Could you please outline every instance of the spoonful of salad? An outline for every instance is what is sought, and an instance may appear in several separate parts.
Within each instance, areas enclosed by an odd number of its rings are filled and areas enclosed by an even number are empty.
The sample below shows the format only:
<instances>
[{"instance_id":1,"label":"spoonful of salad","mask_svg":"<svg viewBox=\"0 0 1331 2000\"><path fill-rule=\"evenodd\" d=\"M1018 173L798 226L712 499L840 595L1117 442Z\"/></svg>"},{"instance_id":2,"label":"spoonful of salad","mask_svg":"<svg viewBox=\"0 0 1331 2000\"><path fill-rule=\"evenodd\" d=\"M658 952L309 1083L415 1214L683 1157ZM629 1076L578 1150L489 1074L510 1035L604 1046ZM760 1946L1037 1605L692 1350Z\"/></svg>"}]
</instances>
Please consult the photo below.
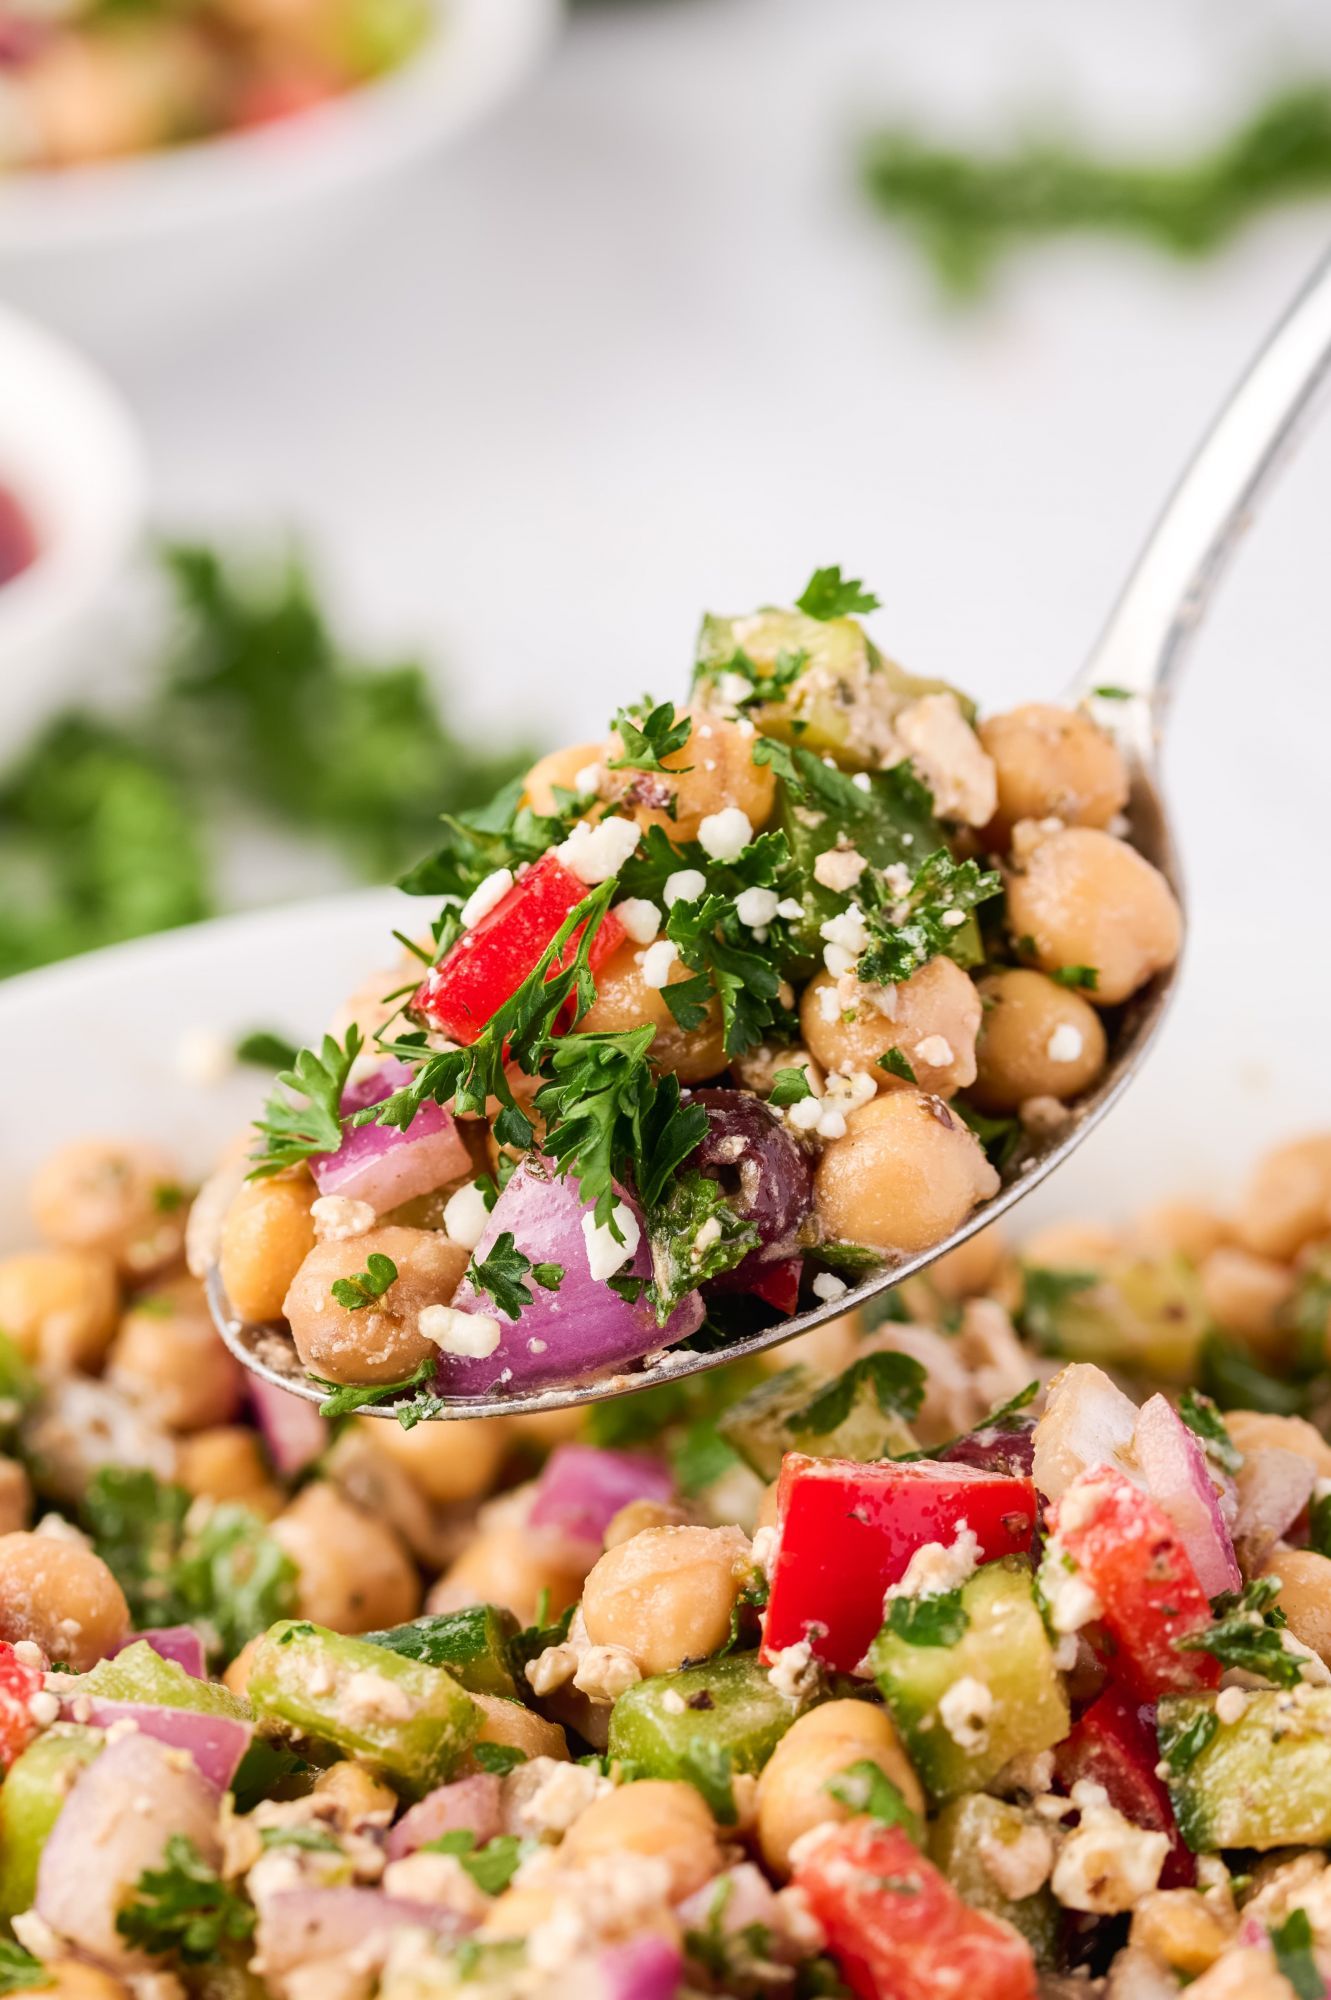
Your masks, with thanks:
<instances>
[{"instance_id":1,"label":"spoonful of salad","mask_svg":"<svg viewBox=\"0 0 1331 2000\"><path fill-rule=\"evenodd\" d=\"M1171 833L1157 781L1168 694L1209 588L1331 358L1331 263L1317 272L1232 396L1170 500L1084 672L1059 704L1034 702L985 718L957 687L908 675L880 650L863 623L879 600L836 568L818 569L792 606L703 620L687 705L645 698L619 710L605 738L548 756L482 810L444 819L442 844L401 885L428 905L398 964L354 997L330 1033L281 1074L246 1154L222 1167L199 1199L195 1249L225 1342L254 1373L338 1413L361 1409L412 1423L576 1405L666 1382L780 1343L883 1294L964 1245L1063 1161L1124 1090L1161 1022L1185 930Z\"/></svg>"}]
</instances>

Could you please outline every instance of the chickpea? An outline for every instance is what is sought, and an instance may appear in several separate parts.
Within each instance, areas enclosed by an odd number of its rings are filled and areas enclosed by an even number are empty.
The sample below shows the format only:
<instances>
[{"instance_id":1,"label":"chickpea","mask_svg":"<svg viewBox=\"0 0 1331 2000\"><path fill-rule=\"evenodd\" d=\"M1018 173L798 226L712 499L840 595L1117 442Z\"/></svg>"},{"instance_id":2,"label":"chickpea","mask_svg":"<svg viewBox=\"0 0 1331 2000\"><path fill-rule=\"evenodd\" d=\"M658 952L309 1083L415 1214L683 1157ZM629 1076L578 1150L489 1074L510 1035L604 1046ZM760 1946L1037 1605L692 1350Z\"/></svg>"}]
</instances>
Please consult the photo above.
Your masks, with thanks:
<instances>
[{"instance_id":1,"label":"chickpea","mask_svg":"<svg viewBox=\"0 0 1331 2000\"><path fill-rule=\"evenodd\" d=\"M618 1547L649 1529L683 1526L689 1524L689 1515L683 1507L675 1503L640 1498L628 1502L613 1515L604 1530L603 1543L605 1550Z\"/></svg>"},{"instance_id":2,"label":"chickpea","mask_svg":"<svg viewBox=\"0 0 1331 2000\"><path fill-rule=\"evenodd\" d=\"M1308 1242L1326 1232L1331 1223L1331 1134L1316 1134L1281 1146L1264 1155L1248 1184L1235 1221L1235 1234L1240 1242L1255 1253L1283 1261L1290 1259Z\"/></svg>"},{"instance_id":3,"label":"chickpea","mask_svg":"<svg viewBox=\"0 0 1331 2000\"><path fill-rule=\"evenodd\" d=\"M764 1862L773 1873L784 1878L790 1874L790 1851L795 1842L814 1826L851 1817L854 1810L829 1793L827 1784L854 1764L868 1760L884 1773L914 1811L922 1815L926 1809L923 1791L901 1743L893 1721L884 1709L861 1700L845 1699L828 1702L799 1716L785 1733L759 1777L757 1792L757 1838Z\"/></svg>"},{"instance_id":4,"label":"chickpea","mask_svg":"<svg viewBox=\"0 0 1331 2000\"><path fill-rule=\"evenodd\" d=\"M996 767L999 806L993 827L999 838L1020 820L1058 817L1067 824L1103 828L1127 805L1129 791L1127 768L1115 743L1084 712L1033 702L979 723L980 741Z\"/></svg>"},{"instance_id":5,"label":"chickpea","mask_svg":"<svg viewBox=\"0 0 1331 2000\"><path fill-rule=\"evenodd\" d=\"M509 1434L505 1419L496 1417L437 1424L427 1423L407 1432L398 1424L367 1418L359 1420L377 1448L388 1455L430 1501L443 1505L482 1497L491 1490L508 1446Z\"/></svg>"},{"instance_id":6,"label":"chickpea","mask_svg":"<svg viewBox=\"0 0 1331 2000\"><path fill-rule=\"evenodd\" d=\"M829 972L821 971L807 984L800 1002L801 1031L811 1053L828 1070L868 1072L882 1091L906 1088L902 1080L880 1066L880 1059L889 1048L897 1048L913 1069L919 1088L946 1097L974 1081L976 1039L981 1027L981 1002L973 981L950 959L938 956L897 987L859 987L853 1006L826 1019L824 995L839 985ZM877 995L892 997L893 1011L889 1016L875 1001Z\"/></svg>"},{"instance_id":7,"label":"chickpea","mask_svg":"<svg viewBox=\"0 0 1331 2000\"><path fill-rule=\"evenodd\" d=\"M165 1426L188 1432L224 1423L238 1410L243 1392L244 1372L217 1335L201 1288L194 1279L185 1277L136 1300L124 1317L108 1358L108 1379L131 1398L147 1405Z\"/></svg>"},{"instance_id":8,"label":"chickpea","mask_svg":"<svg viewBox=\"0 0 1331 2000\"><path fill-rule=\"evenodd\" d=\"M1245 1455L1269 1448L1292 1452L1308 1460L1314 1466L1318 1479L1331 1478L1331 1447L1310 1422L1298 1416L1285 1416L1246 1410L1233 1410L1226 1414L1225 1421L1234 1445Z\"/></svg>"},{"instance_id":9,"label":"chickpea","mask_svg":"<svg viewBox=\"0 0 1331 2000\"><path fill-rule=\"evenodd\" d=\"M1170 1889L1150 1892L1133 1909L1130 1936L1132 1945L1149 1953L1153 1960L1193 1977L1207 1969L1219 1956L1233 1937L1236 1925L1232 1917L1227 1921L1197 1889Z\"/></svg>"},{"instance_id":10,"label":"chickpea","mask_svg":"<svg viewBox=\"0 0 1331 2000\"><path fill-rule=\"evenodd\" d=\"M650 1024L657 1029L650 1056L657 1069L677 1074L683 1084L695 1084L719 1073L726 1065L719 1003L713 998L702 1026L686 1031L677 1025L660 990L645 985L638 957L643 948L629 941L614 952L596 972L597 999L578 1024L583 1032L613 1032ZM693 976L678 959L669 970L670 985Z\"/></svg>"},{"instance_id":11,"label":"chickpea","mask_svg":"<svg viewBox=\"0 0 1331 2000\"><path fill-rule=\"evenodd\" d=\"M25 1252L0 1260L0 1325L26 1359L54 1372L82 1371L97 1368L114 1334L119 1298L114 1265L103 1253L66 1250Z\"/></svg>"},{"instance_id":12,"label":"chickpea","mask_svg":"<svg viewBox=\"0 0 1331 2000\"><path fill-rule=\"evenodd\" d=\"M1278 1968L1268 1946L1231 1946L1212 1965L1187 1987L1188 2000L1288 2000L1293 1989Z\"/></svg>"},{"instance_id":13,"label":"chickpea","mask_svg":"<svg viewBox=\"0 0 1331 2000\"><path fill-rule=\"evenodd\" d=\"M1223 1331L1236 1335L1261 1354L1276 1356L1286 1349L1289 1343L1278 1323L1279 1312L1294 1290L1294 1277L1289 1267L1236 1246L1220 1245L1201 1264L1202 1295L1209 1315Z\"/></svg>"},{"instance_id":14,"label":"chickpea","mask_svg":"<svg viewBox=\"0 0 1331 2000\"><path fill-rule=\"evenodd\" d=\"M331 1485L319 1480L305 1487L273 1524L271 1533L298 1567L297 1615L341 1632L353 1634L410 1621L420 1610L420 1580L399 1539L390 1528L347 1500Z\"/></svg>"},{"instance_id":15,"label":"chickpea","mask_svg":"<svg viewBox=\"0 0 1331 2000\"><path fill-rule=\"evenodd\" d=\"M524 1446L528 1443L543 1453L560 1443L580 1438L584 1420L581 1410L576 1407L522 1413L504 1420L510 1439Z\"/></svg>"},{"instance_id":16,"label":"chickpea","mask_svg":"<svg viewBox=\"0 0 1331 2000\"><path fill-rule=\"evenodd\" d=\"M1022 1245L1022 1261L1028 1266L1044 1269L1099 1271L1112 1262L1121 1254L1123 1246L1118 1233L1104 1225L1086 1220L1074 1220L1050 1225L1032 1234Z\"/></svg>"},{"instance_id":17,"label":"chickpea","mask_svg":"<svg viewBox=\"0 0 1331 2000\"><path fill-rule=\"evenodd\" d=\"M664 760L666 773L645 773L629 770L609 772L606 790L629 801L632 815L641 826L659 825L676 844L697 839L703 819L734 806L744 812L756 832L770 817L775 801L775 775L771 767L753 763L754 733L739 724L702 711L691 711L691 734L684 747ZM614 733L602 753L606 762L623 754L620 738ZM666 806L673 799L673 816Z\"/></svg>"},{"instance_id":18,"label":"chickpea","mask_svg":"<svg viewBox=\"0 0 1331 2000\"><path fill-rule=\"evenodd\" d=\"M259 1634L250 1639L224 1670L221 1677L223 1683L232 1694L241 1699L246 1697L252 1665L263 1635Z\"/></svg>"},{"instance_id":19,"label":"chickpea","mask_svg":"<svg viewBox=\"0 0 1331 2000\"><path fill-rule=\"evenodd\" d=\"M179 1165L170 1153L148 1143L87 1139L63 1147L44 1163L33 1180L29 1203L39 1231L58 1248L100 1252L111 1257L124 1274L141 1279L175 1261L181 1254L188 1211Z\"/></svg>"},{"instance_id":20,"label":"chickpea","mask_svg":"<svg viewBox=\"0 0 1331 2000\"><path fill-rule=\"evenodd\" d=\"M0 1456L0 1536L6 1536L27 1526L31 1509L31 1489L26 1470L18 1460Z\"/></svg>"},{"instance_id":21,"label":"chickpea","mask_svg":"<svg viewBox=\"0 0 1331 2000\"><path fill-rule=\"evenodd\" d=\"M523 800L537 814L552 815L558 810L554 792L556 786L575 793L579 790L577 779L581 772L600 765L605 747L599 743L585 743L550 752L539 760L528 772L524 781Z\"/></svg>"},{"instance_id":22,"label":"chickpea","mask_svg":"<svg viewBox=\"0 0 1331 2000\"><path fill-rule=\"evenodd\" d=\"M336 1382L390 1383L409 1374L420 1362L437 1351L417 1324L424 1307L451 1301L468 1263L470 1252L441 1234L388 1224L354 1238L318 1244L303 1261L282 1304L302 1363L316 1374ZM367 1269L367 1258L376 1253L390 1258L399 1273L378 1304L352 1309L338 1304L332 1294L332 1284Z\"/></svg>"},{"instance_id":23,"label":"chickpea","mask_svg":"<svg viewBox=\"0 0 1331 2000\"><path fill-rule=\"evenodd\" d=\"M684 1526L651 1528L601 1555L587 1578L581 1608L592 1644L621 1646L631 1653L644 1677L659 1674L713 1654L727 1640L732 1612L749 1567L749 1541L739 1529Z\"/></svg>"},{"instance_id":24,"label":"chickpea","mask_svg":"<svg viewBox=\"0 0 1331 2000\"><path fill-rule=\"evenodd\" d=\"M1178 958L1183 925L1177 900L1161 872L1123 841L1092 827L1070 827L1038 838L1034 847L1014 841L1015 869L1008 881L1008 925L1013 937L1033 939L1036 961L1047 973L1082 964L1096 969L1098 982L1090 997L1097 1006L1117 1005Z\"/></svg>"},{"instance_id":25,"label":"chickpea","mask_svg":"<svg viewBox=\"0 0 1331 2000\"><path fill-rule=\"evenodd\" d=\"M427 1605L432 1614L484 1602L496 1603L512 1611L524 1625L533 1622L542 1591L549 1591L549 1613L554 1618L579 1598L585 1573L585 1560L571 1545L552 1535L538 1533L518 1524L496 1524L478 1533L434 1586Z\"/></svg>"},{"instance_id":26,"label":"chickpea","mask_svg":"<svg viewBox=\"0 0 1331 2000\"><path fill-rule=\"evenodd\" d=\"M258 1322L280 1319L285 1295L316 1240L310 1209L317 1192L314 1182L303 1177L245 1181L225 1215L220 1234L219 1269L222 1283L232 1308L242 1319Z\"/></svg>"},{"instance_id":27,"label":"chickpea","mask_svg":"<svg viewBox=\"0 0 1331 2000\"><path fill-rule=\"evenodd\" d=\"M392 1789L352 1759L343 1758L324 1769L314 1781L314 1795L335 1801L339 1821L346 1826L361 1826L368 1820L387 1826L396 1814L398 1801Z\"/></svg>"},{"instance_id":28,"label":"chickpea","mask_svg":"<svg viewBox=\"0 0 1331 2000\"><path fill-rule=\"evenodd\" d=\"M68 1664L75 1672L86 1672L131 1630L131 1620L124 1594L109 1567L80 1540L20 1531L0 1537L0 1637L12 1644L24 1639L34 1641L53 1660Z\"/></svg>"},{"instance_id":29,"label":"chickpea","mask_svg":"<svg viewBox=\"0 0 1331 2000\"><path fill-rule=\"evenodd\" d=\"M1326 1662L1331 1665L1331 1560L1310 1549L1287 1548L1278 1544L1265 1561L1263 1574L1278 1578L1281 1586L1278 1603L1294 1636Z\"/></svg>"},{"instance_id":30,"label":"chickpea","mask_svg":"<svg viewBox=\"0 0 1331 2000\"><path fill-rule=\"evenodd\" d=\"M57 1959L43 1962L40 1983L29 1987L10 1989L10 2000L129 2000L130 1988L101 1968L72 1959Z\"/></svg>"},{"instance_id":31,"label":"chickpea","mask_svg":"<svg viewBox=\"0 0 1331 2000\"><path fill-rule=\"evenodd\" d=\"M547 1757L567 1761L569 1754L566 1738L559 1725L535 1713L521 1702L502 1697L473 1694L472 1698L482 1715L482 1722L477 1741L500 1744L523 1750L528 1758Z\"/></svg>"},{"instance_id":32,"label":"chickpea","mask_svg":"<svg viewBox=\"0 0 1331 2000\"><path fill-rule=\"evenodd\" d=\"M928 1277L939 1294L950 1304L988 1292L1007 1262L1007 1247L999 1225L993 1223L941 1257L929 1267Z\"/></svg>"},{"instance_id":33,"label":"chickpea","mask_svg":"<svg viewBox=\"0 0 1331 2000\"><path fill-rule=\"evenodd\" d=\"M996 1193L1000 1180L970 1130L939 1100L909 1087L881 1095L851 1115L846 1136L828 1144L815 1175L815 1205L828 1237L906 1253L924 1250L942 1240L968 1216L976 1203Z\"/></svg>"},{"instance_id":34,"label":"chickpea","mask_svg":"<svg viewBox=\"0 0 1331 2000\"><path fill-rule=\"evenodd\" d=\"M242 1425L223 1425L198 1431L180 1441L175 1477L191 1494L214 1501L241 1503L267 1520L280 1511L286 1498L270 1476L257 1434Z\"/></svg>"},{"instance_id":35,"label":"chickpea","mask_svg":"<svg viewBox=\"0 0 1331 2000\"><path fill-rule=\"evenodd\" d=\"M1078 993L1062 987L1042 973L1016 968L991 974L978 984L984 1014L979 1030L974 1099L984 1111L1012 1113L1028 1098L1047 1095L1063 1102L1079 1094L1098 1078L1105 1065L1108 1041L1097 1013Z\"/></svg>"},{"instance_id":36,"label":"chickpea","mask_svg":"<svg viewBox=\"0 0 1331 2000\"><path fill-rule=\"evenodd\" d=\"M1198 1265L1223 1243L1228 1232L1223 1218L1201 1203L1180 1199L1156 1205L1137 1218L1133 1231L1134 1239L1146 1254L1152 1256L1179 1255Z\"/></svg>"},{"instance_id":37,"label":"chickpea","mask_svg":"<svg viewBox=\"0 0 1331 2000\"><path fill-rule=\"evenodd\" d=\"M575 1865L595 1857L626 1852L658 1858L668 1866L670 1880L669 1898L673 1903L689 1895L720 1870L721 1860L716 1826L708 1807L695 1787L685 1781L645 1779L600 1795L573 1823L564 1837L561 1853Z\"/></svg>"}]
</instances>

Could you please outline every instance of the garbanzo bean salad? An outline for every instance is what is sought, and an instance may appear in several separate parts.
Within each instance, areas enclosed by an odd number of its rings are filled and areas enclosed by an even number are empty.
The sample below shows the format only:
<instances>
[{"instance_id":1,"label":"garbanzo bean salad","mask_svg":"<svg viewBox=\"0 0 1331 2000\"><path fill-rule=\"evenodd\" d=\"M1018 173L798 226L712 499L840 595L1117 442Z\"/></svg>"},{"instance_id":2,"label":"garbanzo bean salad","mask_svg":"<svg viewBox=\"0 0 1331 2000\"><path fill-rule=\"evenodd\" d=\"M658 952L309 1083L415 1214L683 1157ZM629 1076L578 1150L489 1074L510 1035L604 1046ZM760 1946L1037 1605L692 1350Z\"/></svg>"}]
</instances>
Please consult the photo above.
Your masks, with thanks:
<instances>
[{"instance_id":1,"label":"garbanzo bean salad","mask_svg":"<svg viewBox=\"0 0 1331 2000\"><path fill-rule=\"evenodd\" d=\"M1307 2000L1331 1973L1331 1375L1331 1135L1289 1144L1263 1162L1232 1215L1175 1203L1118 1232L1097 1222L1047 1231L1012 1256L991 1227L883 1299L769 1354L581 1410L404 1427L358 1414L337 1419L243 1374L217 1335L184 1253L213 1227L166 1152L138 1142L86 1141L50 1159L32 1189L42 1248L0 1262L0 1991L87 2000L688 2000L692 1997L965 2000Z\"/></svg>"},{"instance_id":2,"label":"garbanzo bean salad","mask_svg":"<svg viewBox=\"0 0 1331 2000\"><path fill-rule=\"evenodd\" d=\"M288 1328L301 1363L341 1409L394 1398L426 1417L449 1395L511 1394L627 1370L680 1343L717 1343L838 1297L871 1267L938 1244L999 1188L1001 1167L1061 1130L1072 1102L1101 1076L1124 1003L1176 959L1182 923L1168 882L1128 841L1128 772L1113 739L1091 714L1035 704L976 723L973 704L946 685L910 678L874 647L857 616L877 600L832 568L816 573L794 609L704 620L689 707L646 699L617 713L609 738L550 755L482 810L445 819L443 845L406 880L439 914L281 1077L258 1132L206 1189L202 1204L227 1301L239 1319Z\"/></svg>"}]
</instances>

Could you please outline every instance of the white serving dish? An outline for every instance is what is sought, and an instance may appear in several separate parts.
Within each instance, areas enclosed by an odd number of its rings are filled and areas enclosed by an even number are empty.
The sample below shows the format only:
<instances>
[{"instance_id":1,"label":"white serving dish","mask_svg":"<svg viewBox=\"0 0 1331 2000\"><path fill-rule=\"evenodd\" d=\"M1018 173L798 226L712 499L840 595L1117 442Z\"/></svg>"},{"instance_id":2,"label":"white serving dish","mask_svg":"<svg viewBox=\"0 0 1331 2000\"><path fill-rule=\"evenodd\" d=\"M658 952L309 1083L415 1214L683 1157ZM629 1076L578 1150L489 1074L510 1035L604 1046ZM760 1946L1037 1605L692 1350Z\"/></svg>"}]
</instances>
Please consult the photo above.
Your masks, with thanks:
<instances>
[{"instance_id":1,"label":"white serving dish","mask_svg":"<svg viewBox=\"0 0 1331 2000\"><path fill-rule=\"evenodd\" d=\"M0 768L41 716L59 704L68 672L76 672L143 522L147 488L146 461L136 426L118 392L77 352L19 315L0 306L0 484L12 491L35 531L36 561L0 589Z\"/></svg>"},{"instance_id":2,"label":"white serving dish","mask_svg":"<svg viewBox=\"0 0 1331 2000\"><path fill-rule=\"evenodd\" d=\"M432 0L437 26L425 46L396 72L302 114L256 130L86 167L13 175L0 181L0 294L110 353L126 354L157 346L278 282L290 284L313 259L387 196L390 185L428 156L461 139L521 86L550 46L560 17L560 0Z\"/></svg>"}]
</instances>

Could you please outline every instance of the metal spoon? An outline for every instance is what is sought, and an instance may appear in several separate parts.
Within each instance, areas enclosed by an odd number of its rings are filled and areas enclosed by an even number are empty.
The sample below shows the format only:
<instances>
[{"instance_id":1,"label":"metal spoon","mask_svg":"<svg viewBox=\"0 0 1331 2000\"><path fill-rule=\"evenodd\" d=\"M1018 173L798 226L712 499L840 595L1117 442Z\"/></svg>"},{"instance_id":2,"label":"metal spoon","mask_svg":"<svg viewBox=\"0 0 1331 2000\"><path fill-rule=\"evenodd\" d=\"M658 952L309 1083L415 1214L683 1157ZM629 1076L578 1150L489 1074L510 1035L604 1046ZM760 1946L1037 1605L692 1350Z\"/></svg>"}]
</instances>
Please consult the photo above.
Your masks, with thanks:
<instances>
[{"instance_id":1,"label":"metal spoon","mask_svg":"<svg viewBox=\"0 0 1331 2000\"><path fill-rule=\"evenodd\" d=\"M1159 784L1159 759L1170 697L1213 586L1331 369L1331 255L1319 265L1229 398L1173 491L1085 667L1062 697L1069 705L1095 700L1098 687L1114 687L1115 699L1098 701L1097 714L1113 731L1130 765L1129 817L1133 842L1181 892L1176 848ZM1066 1160L1131 1083L1162 1021L1177 979L1177 965L1136 994L1123 1010L1110 1066L1098 1086L1078 1101L1058 1137L1013 1164L1000 1191L947 1238L927 1251L886 1265L841 1297L712 1353L671 1349L639 1371L526 1394L451 1399L443 1415L451 1420L583 1405L694 1374L784 1342L866 1302L918 1272L1009 1210ZM212 1311L227 1347L254 1373L313 1402L326 1394L306 1377L288 1334L234 1317L214 1268L208 1283ZM394 1404L373 1405L368 1414L392 1417Z\"/></svg>"}]
</instances>

